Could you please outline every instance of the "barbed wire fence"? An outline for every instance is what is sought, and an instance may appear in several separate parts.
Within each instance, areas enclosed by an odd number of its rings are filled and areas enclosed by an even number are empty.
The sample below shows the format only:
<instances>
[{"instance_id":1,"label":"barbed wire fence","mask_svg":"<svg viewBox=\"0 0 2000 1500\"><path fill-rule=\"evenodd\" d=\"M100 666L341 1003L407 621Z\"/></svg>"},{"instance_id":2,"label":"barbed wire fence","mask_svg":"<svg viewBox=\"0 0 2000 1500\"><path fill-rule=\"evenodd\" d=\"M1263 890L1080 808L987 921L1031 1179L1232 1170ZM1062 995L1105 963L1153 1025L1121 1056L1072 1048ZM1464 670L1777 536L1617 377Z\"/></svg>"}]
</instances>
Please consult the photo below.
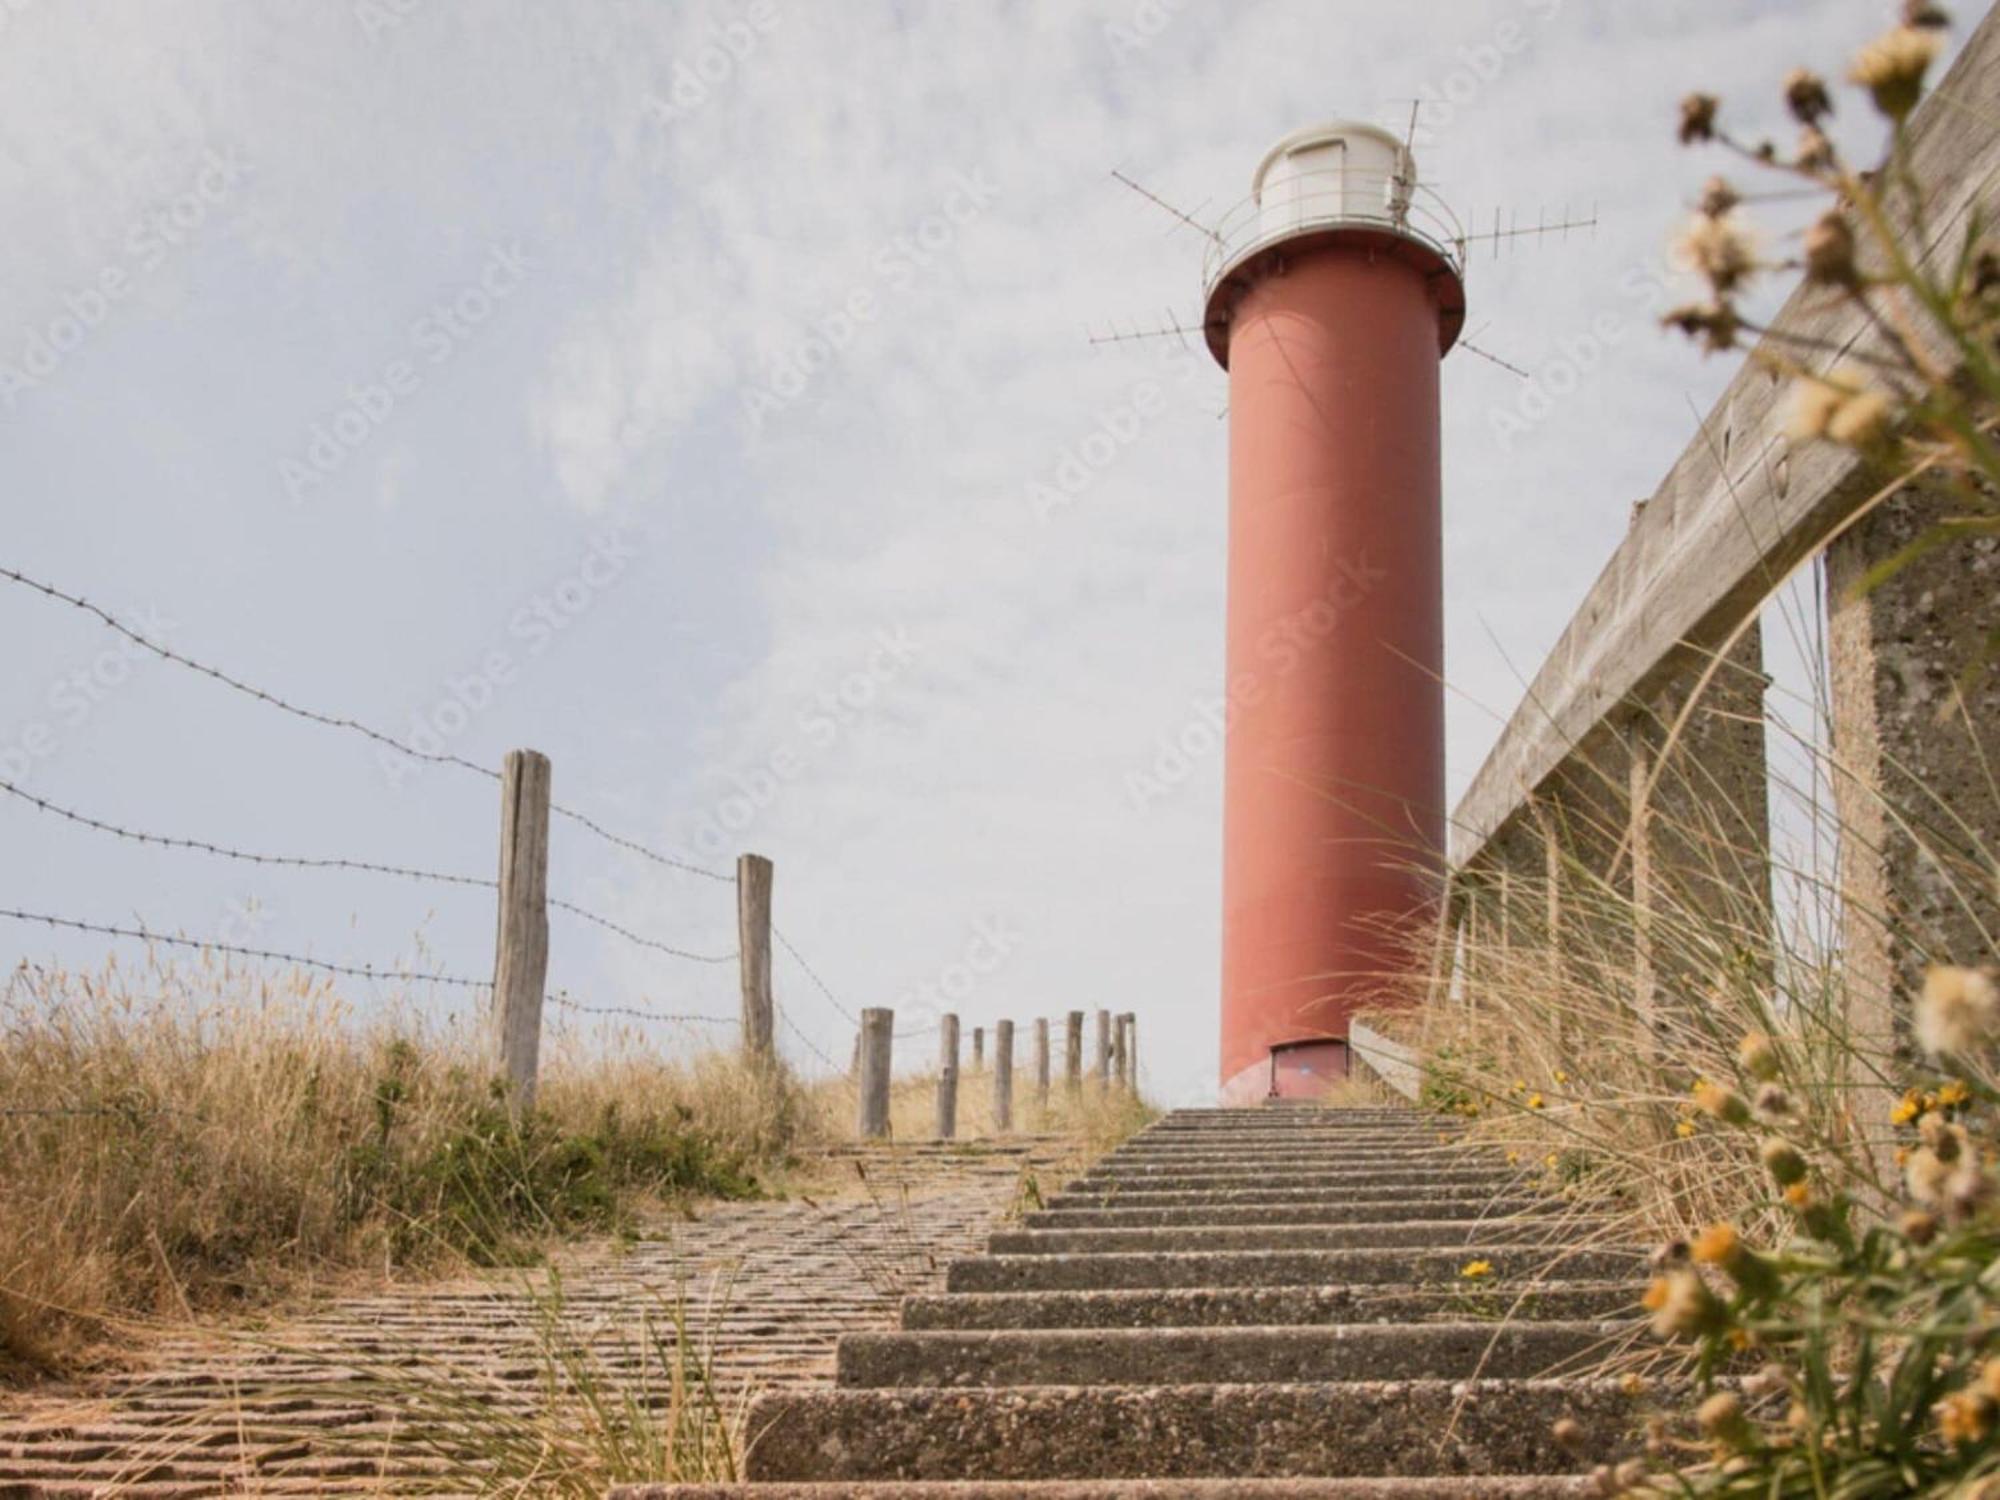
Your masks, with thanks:
<instances>
[{"instance_id":1,"label":"barbed wire fence","mask_svg":"<svg viewBox=\"0 0 2000 1500\"><path fill-rule=\"evenodd\" d=\"M584 1017L739 1031L738 1046L748 1055L776 1057L773 1015L832 1076L852 1082L853 1066L835 1061L791 1014L776 1005L771 976L772 940L795 963L816 996L852 1026L860 1022L794 942L770 920L768 861L762 906L753 912L744 899L744 863L731 873L708 868L612 828L577 808L547 799L547 761L533 752L513 752L498 770L450 751L425 748L345 714L323 711L163 644L104 606L11 567L0 566L0 581L82 613L144 653L304 723L356 736L410 760L448 768L496 785L503 791L502 870L497 878L345 854L283 853L243 848L221 840L139 827L40 795L10 780L0 779L0 795L77 829L136 846L265 868L335 872L492 893L499 908L501 931L493 978L405 965L345 961L170 931L137 918L123 921L0 906L0 920L292 968L335 977L478 992L489 996L497 1047L520 1098L532 1100L543 1006ZM739 946L727 952L706 952L638 930L566 897L547 893L549 821L560 821L660 868L737 890ZM738 965L741 1005L736 1015L675 1012L643 1005L589 1002L545 989L549 912L561 913L644 951L696 966ZM540 826L523 829L519 791L539 761L542 805L525 809ZM533 984L522 989L524 966Z\"/></svg>"}]
</instances>

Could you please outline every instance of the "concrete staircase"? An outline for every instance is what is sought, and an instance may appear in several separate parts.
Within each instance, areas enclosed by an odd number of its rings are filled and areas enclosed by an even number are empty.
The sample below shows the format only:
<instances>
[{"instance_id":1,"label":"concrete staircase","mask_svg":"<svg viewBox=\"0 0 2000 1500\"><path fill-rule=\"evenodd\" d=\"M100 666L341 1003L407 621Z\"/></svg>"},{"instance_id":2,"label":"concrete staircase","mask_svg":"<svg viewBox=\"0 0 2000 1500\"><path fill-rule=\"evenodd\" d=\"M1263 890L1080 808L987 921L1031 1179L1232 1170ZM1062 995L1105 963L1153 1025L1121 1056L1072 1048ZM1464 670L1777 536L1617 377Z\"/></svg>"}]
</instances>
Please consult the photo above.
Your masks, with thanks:
<instances>
[{"instance_id":1,"label":"concrete staircase","mask_svg":"<svg viewBox=\"0 0 2000 1500\"><path fill-rule=\"evenodd\" d=\"M1587 1493L1577 1454L1599 1463L1633 1451L1636 1399L1623 1381L1579 1375L1633 1336L1643 1256L1597 1243L1589 1223L1558 1212L1513 1169L1453 1143L1453 1130L1413 1111L1286 1108L1177 1111L1126 1143L1013 1228L992 1235L988 1254L951 1265L945 1292L906 1298L899 1331L843 1336L835 1388L773 1393L755 1402L748 1424L747 1486L664 1486L621 1490L625 1500L721 1500L721 1496L822 1497L1196 1497L1544 1496ZM1566 1418L1566 1452L1551 1428Z\"/></svg>"}]
</instances>

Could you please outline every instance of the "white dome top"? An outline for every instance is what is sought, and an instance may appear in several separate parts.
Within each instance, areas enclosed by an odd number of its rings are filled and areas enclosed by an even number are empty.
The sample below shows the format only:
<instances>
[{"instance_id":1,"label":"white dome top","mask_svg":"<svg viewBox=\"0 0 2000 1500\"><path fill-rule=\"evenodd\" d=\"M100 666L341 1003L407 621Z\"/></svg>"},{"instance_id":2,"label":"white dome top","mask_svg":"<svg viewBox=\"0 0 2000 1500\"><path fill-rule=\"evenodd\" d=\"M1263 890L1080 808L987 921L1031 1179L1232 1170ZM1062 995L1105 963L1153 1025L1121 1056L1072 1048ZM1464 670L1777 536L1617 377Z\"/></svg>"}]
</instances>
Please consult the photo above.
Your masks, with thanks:
<instances>
[{"instance_id":1,"label":"white dome top","mask_svg":"<svg viewBox=\"0 0 2000 1500\"><path fill-rule=\"evenodd\" d=\"M1338 120L1297 129L1284 136L1267 151L1253 174L1252 194L1261 199L1267 179L1275 167L1293 157L1310 155L1334 148L1342 149L1353 166L1414 184L1416 176L1415 159L1402 140L1384 128L1364 122Z\"/></svg>"}]
</instances>

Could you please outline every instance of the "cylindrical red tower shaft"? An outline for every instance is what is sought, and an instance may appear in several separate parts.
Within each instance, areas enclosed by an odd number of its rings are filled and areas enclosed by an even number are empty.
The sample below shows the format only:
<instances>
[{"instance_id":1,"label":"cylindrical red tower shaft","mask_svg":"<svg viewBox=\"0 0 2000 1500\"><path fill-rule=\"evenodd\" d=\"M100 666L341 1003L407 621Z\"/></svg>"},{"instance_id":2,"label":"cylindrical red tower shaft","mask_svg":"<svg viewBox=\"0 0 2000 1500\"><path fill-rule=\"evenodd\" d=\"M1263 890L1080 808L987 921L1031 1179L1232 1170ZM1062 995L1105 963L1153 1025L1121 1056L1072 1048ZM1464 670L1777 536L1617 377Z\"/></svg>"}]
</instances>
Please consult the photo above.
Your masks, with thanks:
<instances>
[{"instance_id":1,"label":"cylindrical red tower shaft","mask_svg":"<svg viewBox=\"0 0 2000 1500\"><path fill-rule=\"evenodd\" d=\"M1348 1017L1404 969L1435 898L1445 842L1439 361L1462 320L1462 286L1449 248L1407 224L1413 171L1399 142L1367 127L1337 126L1294 136L1259 168L1255 244L1216 278L1209 305L1209 339L1229 370L1230 462L1221 1082L1225 1101L1314 1092L1345 1069ZM1383 167L1372 187L1357 145Z\"/></svg>"}]
</instances>

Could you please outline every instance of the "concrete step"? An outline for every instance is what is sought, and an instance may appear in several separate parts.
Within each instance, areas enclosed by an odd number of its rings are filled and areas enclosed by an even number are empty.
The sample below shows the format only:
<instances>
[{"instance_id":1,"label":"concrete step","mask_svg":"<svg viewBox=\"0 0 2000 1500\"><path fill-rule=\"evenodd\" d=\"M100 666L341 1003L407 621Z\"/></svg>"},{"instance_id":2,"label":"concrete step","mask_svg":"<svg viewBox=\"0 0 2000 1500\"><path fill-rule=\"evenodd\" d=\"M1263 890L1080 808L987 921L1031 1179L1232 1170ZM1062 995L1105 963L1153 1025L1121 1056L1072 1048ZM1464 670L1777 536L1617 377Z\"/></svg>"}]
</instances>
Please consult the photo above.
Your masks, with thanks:
<instances>
[{"instance_id":1,"label":"concrete step","mask_svg":"<svg viewBox=\"0 0 2000 1500\"><path fill-rule=\"evenodd\" d=\"M651 1484L613 1487L609 1500L878 1500L886 1495L897 1500L1584 1500L1598 1493L1585 1478L1561 1475L1427 1478L1276 1479L1015 1481L797 1482L758 1485Z\"/></svg>"},{"instance_id":2,"label":"concrete step","mask_svg":"<svg viewBox=\"0 0 2000 1500\"><path fill-rule=\"evenodd\" d=\"M1202 1173L1217 1170L1242 1173L1282 1164L1283 1168L1362 1173L1389 1168L1431 1170L1471 1169L1497 1172L1507 1166L1502 1156L1464 1148L1412 1146L1405 1142L1399 1149L1364 1152L1285 1150L1240 1152L1135 1154L1103 1157L1090 1165L1093 1173L1110 1168Z\"/></svg>"},{"instance_id":3,"label":"concrete step","mask_svg":"<svg viewBox=\"0 0 2000 1500\"><path fill-rule=\"evenodd\" d=\"M1064 1186L1066 1190L1102 1191L1117 1186L1156 1189L1203 1189L1247 1186L1340 1188L1352 1186L1417 1187L1436 1184L1478 1184L1498 1186L1523 1181L1523 1174L1512 1170L1475 1167L1413 1165L1371 1168L1307 1168L1240 1166L1233 1169L1197 1170L1171 1165L1133 1165L1095 1170Z\"/></svg>"},{"instance_id":4,"label":"concrete step","mask_svg":"<svg viewBox=\"0 0 2000 1500\"><path fill-rule=\"evenodd\" d=\"M1551 1424L1566 1416L1579 1424L1584 1452L1606 1459L1630 1454L1638 1403L1614 1381L1417 1381L1175 1386L860 1389L768 1394L755 1402L748 1417L746 1471L750 1480L1016 1480L1114 1478L1429 1476L1561 1473L1574 1465L1551 1437Z\"/></svg>"},{"instance_id":5,"label":"concrete step","mask_svg":"<svg viewBox=\"0 0 2000 1500\"><path fill-rule=\"evenodd\" d=\"M1324 1130L1297 1128L1271 1131L1209 1130L1153 1131L1128 1137L1111 1149L1159 1148L1164 1149L1227 1149L1234 1145L1308 1146L1335 1146L1366 1143L1446 1143L1467 1139L1467 1129L1462 1121L1454 1124L1402 1124Z\"/></svg>"},{"instance_id":6,"label":"concrete step","mask_svg":"<svg viewBox=\"0 0 2000 1500\"><path fill-rule=\"evenodd\" d=\"M1492 1164L1497 1159L1493 1155L1453 1144L1404 1140L1268 1146L1249 1149L1147 1146L1142 1149L1109 1153L1098 1161L1106 1166L1136 1163L1191 1164L1215 1161L1239 1167L1247 1163L1294 1162L1363 1165L1412 1161L1428 1164Z\"/></svg>"},{"instance_id":7,"label":"concrete step","mask_svg":"<svg viewBox=\"0 0 2000 1500\"><path fill-rule=\"evenodd\" d=\"M1044 1203L1050 1209L1306 1204L1340 1205L1409 1205L1413 1210L1425 1203L1474 1196L1496 1191L1481 1184L1445 1183L1413 1186L1405 1184L1328 1185L1287 1188L1240 1182L1229 1187L1202 1189L1156 1189L1150 1184L1084 1184L1052 1194ZM1527 1187L1510 1177L1497 1191L1519 1192Z\"/></svg>"},{"instance_id":8,"label":"concrete step","mask_svg":"<svg viewBox=\"0 0 2000 1500\"><path fill-rule=\"evenodd\" d=\"M1416 1204L1406 1197L1368 1202L1344 1202L1332 1196L1301 1202L1261 1202L1149 1207L1113 1206L1078 1208L1054 1208L1027 1212L1022 1219L1023 1226L1032 1229L1154 1228L1182 1226L1268 1225L1391 1222L1415 1218L1431 1221L1496 1218L1548 1213L1552 1207L1545 1198L1476 1196L1428 1199Z\"/></svg>"},{"instance_id":9,"label":"concrete step","mask_svg":"<svg viewBox=\"0 0 2000 1500\"><path fill-rule=\"evenodd\" d=\"M1478 1280L1483 1289L1498 1291L1513 1281L1561 1279L1632 1279L1644 1274L1644 1255L1626 1250L1574 1250L1471 1244L1456 1249L1368 1248L1303 1250L1247 1250L1173 1253L1149 1251L1071 1256L1038 1254L992 1255L955 1261L947 1269L948 1292L1052 1291L1127 1288L1286 1286L1414 1282L1419 1284L1458 1283L1465 1265L1484 1260L1492 1269Z\"/></svg>"},{"instance_id":10,"label":"concrete step","mask_svg":"<svg viewBox=\"0 0 2000 1500\"><path fill-rule=\"evenodd\" d=\"M1640 1285L1631 1281L1529 1281L1490 1286L1460 1277L1449 1284L1421 1287L1411 1284L1083 1290L1079 1291L919 1294L904 1298L901 1316L904 1329L1100 1328L1265 1326L1517 1319L1636 1319Z\"/></svg>"},{"instance_id":11,"label":"concrete step","mask_svg":"<svg viewBox=\"0 0 2000 1500\"><path fill-rule=\"evenodd\" d=\"M1534 1244L1573 1245L1586 1240L1601 1226L1597 1221L1582 1225L1564 1215L1542 1214L1519 1219L1429 1220L1320 1224L1084 1229L1030 1229L999 1231L989 1237L988 1252L997 1255L1087 1256L1125 1252L1194 1253L1222 1250L1305 1250L1384 1246L1419 1248L1469 1245Z\"/></svg>"},{"instance_id":12,"label":"concrete step","mask_svg":"<svg viewBox=\"0 0 2000 1500\"><path fill-rule=\"evenodd\" d=\"M871 1388L1177 1385L1541 1377L1567 1373L1589 1356L1608 1354L1638 1334L1637 1326L1586 1322L1437 1322L1420 1325L1382 1325L1054 1330L945 1330L847 1334L838 1344L837 1381L843 1387Z\"/></svg>"}]
</instances>

